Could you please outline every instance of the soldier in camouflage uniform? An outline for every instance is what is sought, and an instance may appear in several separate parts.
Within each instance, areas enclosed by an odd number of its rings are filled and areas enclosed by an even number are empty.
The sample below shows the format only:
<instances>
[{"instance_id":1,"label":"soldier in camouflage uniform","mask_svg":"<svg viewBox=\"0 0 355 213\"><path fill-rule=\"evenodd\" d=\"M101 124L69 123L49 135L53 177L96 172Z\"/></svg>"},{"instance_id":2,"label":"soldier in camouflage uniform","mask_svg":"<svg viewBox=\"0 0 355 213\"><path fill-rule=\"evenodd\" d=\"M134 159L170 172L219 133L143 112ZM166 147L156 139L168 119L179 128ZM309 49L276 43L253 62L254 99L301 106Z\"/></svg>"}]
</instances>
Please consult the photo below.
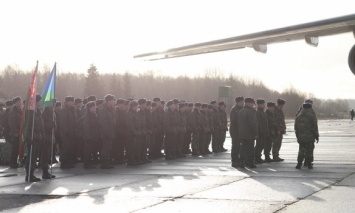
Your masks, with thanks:
<instances>
[{"instance_id":1,"label":"soldier in camouflage uniform","mask_svg":"<svg viewBox=\"0 0 355 213\"><path fill-rule=\"evenodd\" d=\"M144 164L151 162L151 161L147 159L147 147L146 143L148 132L147 133L146 120L146 116L145 112L146 104L147 100L143 98L138 100L139 107L138 108L138 115L140 120L141 128L140 126L141 133L138 139L137 143L137 147L140 151L140 159L136 162L141 165Z\"/></svg>"},{"instance_id":2,"label":"soldier in camouflage uniform","mask_svg":"<svg viewBox=\"0 0 355 213\"><path fill-rule=\"evenodd\" d=\"M59 121L60 125L60 132L62 141L62 145L60 155L61 168L72 168L74 167L74 163L76 163L75 152L76 129L77 121L77 117L76 112L74 106L74 97L70 96L65 97L65 106L60 112L60 117Z\"/></svg>"},{"instance_id":3,"label":"soldier in camouflage uniform","mask_svg":"<svg viewBox=\"0 0 355 213\"><path fill-rule=\"evenodd\" d=\"M230 134L232 138L232 146L231 155L232 167L237 168L240 166L240 141L238 135L239 130L238 129L238 114L237 112L243 108L244 104L244 97L240 96L235 98L236 103L232 108L230 112Z\"/></svg>"},{"instance_id":4,"label":"soldier in camouflage uniform","mask_svg":"<svg viewBox=\"0 0 355 213\"><path fill-rule=\"evenodd\" d=\"M165 157L165 156L162 152L161 153L164 142L164 113L165 115L164 108L164 104L165 102L160 100L160 98L155 98L154 97L153 102L155 102L157 106L155 115L156 117L157 126L156 129L156 141L154 147L155 158L158 158Z\"/></svg>"},{"instance_id":5,"label":"soldier in camouflage uniform","mask_svg":"<svg viewBox=\"0 0 355 213\"><path fill-rule=\"evenodd\" d=\"M156 151L157 143L158 127L159 129L158 117L157 112L158 114L157 107L158 109L156 101L151 104L152 124L152 129L151 142L149 145L149 159L151 160L159 158L159 153L160 152Z\"/></svg>"},{"instance_id":6,"label":"soldier in camouflage uniform","mask_svg":"<svg viewBox=\"0 0 355 213\"><path fill-rule=\"evenodd\" d=\"M146 122L146 131L145 148L144 147L145 155L145 160L147 163L151 163L153 161L149 160L148 151L147 151L152 143L153 137L153 121L151 109L152 102L149 99L146 103L146 106L144 110L145 114Z\"/></svg>"},{"instance_id":7,"label":"soldier in camouflage uniform","mask_svg":"<svg viewBox=\"0 0 355 213\"><path fill-rule=\"evenodd\" d=\"M11 130L9 122L9 114L12 108L13 104L12 100L9 100L5 102L6 108L1 117L1 125L3 128L3 134L6 143L11 143L11 134L10 136Z\"/></svg>"},{"instance_id":8,"label":"soldier in camouflage uniform","mask_svg":"<svg viewBox=\"0 0 355 213\"><path fill-rule=\"evenodd\" d=\"M244 162L247 167L252 168L256 168L256 165L254 163L254 143L258 136L257 122L256 115L254 107L255 106L255 102L253 98L245 98L245 105L242 109L238 111L238 134L241 144L241 158L240 167L244 168Z\"/></svg>"},{"instance_id":9,"label":"soldier in camouflage uniform","mask_svg":"<svg viewBox=\"0 0 355 213\"><path fill-rule=\"evenodd\" d=\"M220 146L221 136L221 131L222 127L221 123L218 109L218 105L216 101L211 101L210 103L213 107L213 127L214 131L212 135L212 150L214 153L218 153L222 151L219 146Z\"/></svg>"},{"instance_id":10,"label":"soldier in camouflage uniform","mask_svg":"<svg viewBox=\"0 0 355 213\"><path fill-rule=\"evenodd\" d=\"M116 102L116 112L115 110L116 116L116 139L113 144L113 150L112 155L114 160L114 164L121 164L126 163L126 161L124 157L125 146L126 142L126 123L125 121L126 111L124 108L125 100L121 99L117 99Z\"/></svg>"},{"instance_id":11,"label":"soldier in camouflage uniform","mask_svg":"<svg viewBox=\"0 0 355 213\"><path fill-rule=\"evenodd\" d=\"M127 158L127 166L136 166L140 160L140 151L137 146L137 142L140 136L141 132L141 126L139 117L137 112L138 106L138 102L136 101L130 101L129 106L129 108L126 114L127 139L127 143L126 147L127 153L126 152Z\"/></svg>"},{"instance_id":12,"label":"soldier in camouflage uniform","mask_svg":"<svg viewBox=\"0 0 355 213\"><path fill-rule=\"evenodd\" d=\"M76 160L79 162L82 161L83 157L83 142L82 133L77 132L77 137L75 145ZM79 122L84 115L85 113L84 109L83 111L82 108L83 104L82 99L78 98L77 97L74 101L74 106L77 117L77 122Z\"/></svg>"},{"instance_id":13,"label":"soldier in camouflage uniform","mask_svg":"<svg viewBox=\"0 0 355 213\"><path fill-rule=\"evenodd\" d=\"M195 107L192 112L191 115L190 119L192 131L192 144L191 142L192 154L193 156L197 156L201 154L199 152L200 148L201 133L200 135L200 133L203 128L202 127L202 120L200 111L201 107L201 103L195 103Z\"/></svg>"},{"instance_id":14,"label":"soldier in camouflage uniform","mask_svg":"<svg viewBox=\"0 0 355 213\"><path fill-rule=\"evenodd\" d=\"M185 103L179 103L178 110L179 114L179 120L178 124L179 128L177 140L177 151L176 155L178 158L185 157L186 157L183 153L182 151L184 142L185 142L186 130L187 124L186 115L185 110L186 112L187 104Z\"/></svg>"},{"instance_id":15,"label":"soldier in camouflage uniform","mask_svg":"<svg viewBox=\"0 0 355 213\"><path fill-rule=\"evenodd\" d=\"M266 139L265 140L264 148L265 162L272 162L271 158L270 157L270 153L274 139L275 140L277 129L274 113L275 108L276 104L273 102L268 102L267 104L267 108L265 113L267 118L268 128L268 135Z\"/></svg>"},{"instance_id":16,"label":"soldier in camouflage uniform","mask_svg":"<svg viewBox=\"0 0 355 213\"><path fill-rule=\"evenodd\" d=\"M84 169L91 169L95 168L92 161L93 146L98 143L99 137L100 137L99 132L99 123L98 118L96 112L96 105L94 101L89 101L86 105L86 113L83 118L83 138L84 142L83 153Z\"/></svg>"},{"instance_id":17,"label":"soldier in camouflage uniform","mask_svg":"<svg viewBox=\"0 0 355 213\"><path fill-rule=\"evenodd\" d=\"M208 154L212 154L214 153L210 151L209 147L211 143L212 139L212 133L214 132L213 119L213 107L212 105L208 105L208 109L207 114L209 126L210 131L207 133L207 137L206 139L207 141L205 153Z\"/></svg>"},{"instance_id":18,"label":"soldier in camouflage uniform","mask_svg":"<svg viewBox=\"0 0 355 213\"><path fill-rule=\"evenodd\" d=\"M263 150L266 143L266 141L268 137L268 120L265 111L265 100L261 99L257 99L257 109L256 114L258 125L258 139L256 140L255 151L255 162L258 163L263 163L264 161L261 157L262 153L262 149Z\"/></svg>"},{"instance_id":19,"label":"soldier in camouflage uniform","mask_svg":"<svg viewBox=\"0 0 355 213\"><path fill-rule=\"evenodd\" d=\"M309 169L314 168L312 163L314 158L313 156L314 146L314 142L319 142L319 137L318 126L316 116L312 112L311 107L312 109L312 104L308 103L304 103L303 108L299 115L297 116L295 121L294 128L299 146L299 151L297 160L298 162L296 169L301 169L302 163L304 159L307 164Z\"/></svg>"},{"instance_id":20,"label":"soldier in camouflage uniform","mask_svg":"<svg viewBox=\"0 0 355 213\"><path fill-rule=\"evenodd\" d=\"M176 138L178 134L177 129L177 124L175 110L175 105L173 101L168 101L167 104L167 108L164 115L164 120L165 140L165 159L167 160L176 159L177 157L174 152L175 150L176 142Z\"/></svg>"},{"instance_id":21,"label":"soldier in camouflage uniform","mask_svg":"<svg viewBox=\"0 0 355 213\"><path fill-rule=\"evenodd\" d=\"M193 103L188 103L187 106L187 108L185 112L186 120L187 124L185 137L184 142L182 146L183 155L184 154L191 154L190 143L191 145L192 138L192 134L191 119L191 115L193 108Z\"/></svg>"},{"instance_id":22,"label":"soldier in camouflage uniform","mask_svg":"<svg viewBox=\"0 0 355 213\"><path fill-rule=\"evenodd\" d=\"M219 113L219 117L221 122L220 137L220 143L219 148L220 152L225 152L228 150L224 148L224 144L226 137L226 133L228 130L228 123L226 110L226 106L224 102L220 102L218 103L219 107L218 109Z\"/></svg>"},{"instance_id":23,"label":"soldier in camouflage uniform","mask_svg":"<svg viewBox=\"0 0 355 213\"><path fill-rule=\"evenodd\" d=\"M285 160L279 157L279 152L282 144L283 134L287 133L286 132L286 129L285 118L283 110L282 110L285 104L285 100L281 99L277 99L277 105L275 108L275 119L277 127L277 131L276 134L275 139L273 142L272 151L273 157L273 161L278 162Z\"/></svg>"},{"instance_id":24,"label":"soldier in camouflage uniform","mask_svg":"<svg viewBox=\"0 0 355 213\"><path fill-rule=\"evenodd\" d=\"M207 154L206 151L208 148L207 146L208 142L208 138L207 138L209 131L210 133L209 121L207 113L208 108L208 104L203 104L202 103L200 112L201 122L200 138L199 151L200 155L205 155Z\"/></svg>"},{"instance_id":25,"label":"soldier in camouflage uniform","mask_svg":"<svg viewBox=\"0 0 355 213\"><path fill-rule=\"evenodd\" d=\"M29 115L29 121L35 121L33 122L29 122L29 124L26 135L25 142L29 152L28 156L26 158L25 168L26 172L26 176L25 181L34 182L40 181L41 179L34 176L34 171L36 168L36 159L40 156L41 150L41 146L44 141L44 126L42 116L40 109L41 103L41 96L36 94L36 110L26 110ZM43 165L42 169L47 167L47 169L43 170L43 175L46 179L50 179L50 174L48 172L48 162L47 165ZM49 160L45 159L47 162ZM44 176L48 174L49 176Z\"/></svg>"},{"instance_id":26,"label":"soldier in camouflage uniform","mask_svg":"<svg viewBox=\"0 0 355 213\"><path fill-rule=\"evenodd\" d=\"M22 113L21 104L22 101L20 97L17 97L13 99L13 105L11 111L10 109L8 120L11 132L10 131L11 138L11 142L12 146L11 151L10 168L18 168L18 163L17 161L19 153L20 135L20 130Z\"/></svg>"},{"instance_id":27,"label":"soldier in camouflage uniform","mask_svg":"<svg viewBox=\"0 0 355 213\"><path fill-rule=\"evenodd\" d=\"M99 118L100 130L100 134L102 142L102 146L100 158L101 162L101 168L104 169L110 169L114 167L111 165L112 161L112 157L111 153L112 149L112 145L116 138L116 134L115 107L114 109L115 101L115 96L109 94L105 96L105 103L103 104L98 116Z\"/></svg>"}]
</instances>

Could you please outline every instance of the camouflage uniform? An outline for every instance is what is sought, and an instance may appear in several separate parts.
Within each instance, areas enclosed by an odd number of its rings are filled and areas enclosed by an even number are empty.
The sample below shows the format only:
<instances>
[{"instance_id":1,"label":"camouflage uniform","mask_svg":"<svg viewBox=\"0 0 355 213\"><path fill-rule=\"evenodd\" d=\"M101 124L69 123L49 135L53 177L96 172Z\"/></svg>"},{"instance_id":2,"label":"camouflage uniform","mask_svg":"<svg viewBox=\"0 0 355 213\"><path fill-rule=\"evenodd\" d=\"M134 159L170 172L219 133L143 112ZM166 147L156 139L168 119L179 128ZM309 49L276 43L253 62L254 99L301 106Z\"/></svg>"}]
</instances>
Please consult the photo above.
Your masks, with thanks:
<instances>
[{"instance_id":1,"label":"camouflage uniform","mask_svg":"<svg viewBox=\"0 0 355 213\"><path fill-rule=\"evenodd\" d=\"M256 114L254 109L247 106L245 106L240 110L238 112L238 136L240 140L241 144L241 155L240 153L241 163L245 162L244 163L248 166L252 166L253 165L254 157L254 142L257 135L258 134ZM247 103L247 98L246 101Z\"/></svg>"},{"instance_id":2,"label":"camouflage uniform","mask_svg":"<svg viewBox=\"0 0 355 213\"><path fill-rule=\"evenodd\" d=\"M202 155L206 155L207 153L208 146L207 145L209 141L207 137L209 132L210 132L209 121L207 113L203 110L200 111L201 122L202 120L201 124L200 135L199 152Z\"/></svg>"},{"instance_id":3,"label":"camouflage uniform","mask_svg":"<svg viewBox=\"0 0 355 213\"><path fill-rule=\"evenodd\" d=\"M137 147L137 141L141 133L141 126L139 117L137 111L136 111L131 108L127 111L126 116L127 137L127 147L126 145L127 154L126 152L127 158L127 165L133 165L131 166L137 165L140 160L140 151Z\"/></svg>"},{"instance_id":4,"label":"camouflage uniform","mask_svg":"<svg viewBox=\"0 0 355 213\"><path fill-rule=\"evenodd\" d=\"M232 138L232 144L231 157L232 163L239 163L240 159L240 140L238 136L239 135L238 132L239 132L238 127L238 111L242 109L243 108L236 105L232 107L230 114L230 134Z\"/></svg>"},{"instance_id":5,"label":"camouflage uniform","mask_svg":"<svg viewBox=\"0 0 355 213\"><path fill-rule=\"evenodd\" d=\"M62 167L70 167L70 165L74 164L76 160L75 153L75 141L77 137L76 133L77 117L74 107L70 107L64 106L60 113L60 132L61 136L62 144L60 155L61 168Z\"/></svg>"},{"instance_id":6,"label":"camouflage uniform","mask_svg":"<svg viewBox=\"0 0 355 213\"><path fill-rule=\"evenodd\" d=\"M287 133L286 132L286 127L284 114L283 110L278 107L275 107L275 112L274 112L276 124L277 131L276 134L275 139L273 142L272 150L273 158L274 159L278 159L279 157L279 152L282 144L283 134Z\"/></svg>"},{"instance_id":7,"label":"camouflage uniform","mask_svg":"<svg viewBox=\"0 0 355 213\"><path fill-rule=\"evenodd\" d=\"M302 164L304 158L306 163L309 165L313 162L313 157L314 143L316 139L318 141L319 136L317 120L315 116L310 108L306 108L308 109L303 109L300 113L296 118L294 126L295 131L297 139L297 141L299 144L299 151L297 160L299 164Z\"/></svg>"},{"instance_id":8,"label":"camouflage uniform","mask_svg":"<svg viewBox=\"0 0 355 213\"><path fill-rule=\"evenodd\" d=\"M256 141L255 152L255 157L256 161L261 161L261 157L262 151L263 150L266 143L266 141L268 137L268 122L266 114L262 108L258 108L256 112L256 114L258 125L258 137Z\"/></svg>"},{"instance_id":9,"label":"camouflage uniform","mask_svg":"<svg viewBox=\"0 0 355 213\"><path fill-rule=\"evenodd\" d=\"M185 140L186 132L187 121L186 120L186 115L184 111L178 110L179 114L179 124L178 139L177 148L177 152L176 156L179 157L184 157L182 149L183 149L183 145Z\"/></svg>"},{"instance_id":10,"label":"camouflage uniform","mask_svg":"<svg viewBox=\"0 0 355 213\"><path fill-rule=\"evenodd\" d=\"M87 112L83 118L83 133L84 147L83 154L84 168L89 168L92 164L92 156L94 144L97 144L99 140L100 135L99 134L99 122L97 114L95 112L91 112L88 108Z\"/></svg>"},{"instance_id":11,"label":"camouflage uniform","mask_svg":"<svg viewBox=\"0 0 355 213\"><path fill-rule=\"evenodd\" d=\"M228 130L228 125L227 114L225 110L219 109L219 116L221 123L220 135L220 139L219 150L225 152L223 151L228 151L224 148L224 144L226 137L226 133Z\"/></svg>"},{"instance_id":12,"label":"camouflage uniform","mask_svg":"<svg viewBox=\"0 0 355 213\"><path fill-rule=\"evenodd\" d=\"M116 133L115 129L116 129L115 113L114 108L112 108L105 102L102 107L99 111L99 115L100 133L102 141L101 159L101 167L104 168L109 168L112 161L112 157L111 153L112 149L112 145L116 137Z\"/></svg>"},{"instance_id":13,"label":"camouflage uniform","mask_svg":"<svg viewBox=\"0 0 355 213\"><path fill-rule=\"evenodd\" d=\"M194 155L199 155L200 146L201 134L200 134L203 127L202 126L202 120L200 112L197 108L194 108L192 112L191 111L190 123L191 121L192 135L192 145L191 143L192 153Z\"/></svg>"},{"instance_id":14,"label":"camouflage uniform","mask_svg":"<svg viewBox=\"0 0 355 213\"><path fill-rule=\"evenodd\" d=\"M126 142L127 138L126 131L127 131L126 124L126 120L125 122L126 116L126 112L125 110L116 108L116 140L113 145L113 157L115 161L116 164L123 163L124 161L124 153L127 141Z\"/></svg>"},{"instance_id":15,"label":"camouflage uniform","mask_svg":"<svg viewBox=\"0 0 355 213\"><path fill-rule=\"evenodd\" d=\"M174 153L176 150L176 138L178 134L177 129L177 119L175 111L174 111L169 108L165 111L164 118L165 146L165 150L166 159L172 159L176 158L175 153Z\"/></svg>"},{"instance_id":16,"label":"camouflage uniform","mask_svg":"<svg viewBox=\"0 0 355 213\"><path fill-rule=\"evenodd\" d=\"M10 167L17 167L17 160L19 152L20 136L20 129L21 123L22 109L14 105L10 111L9 114L8 120L11 132L10 131L11 139L11 143L12 145L11 152Z\"/></svg>"},{"instance_id":17,"label":"camouflage uniform","mask_svg":"<svg viewBox=\"0 0 355 213\"><path fill-rule=\"evenodd\" d=\"M189 154L191 153L190 146L192 139L192 134L191 117L191 112L193 112L188 110L183 113L185 113L186 121L186 132L184 142L182 146L183 155L184 154Z\"/></svg>"},{"instance_id":18,"label":"camouflage uniform","mask_svg":"<svg viewBox=\"0 0 355 213\"><path fill-rule=\"evenodd\" d=\"M220 152L220 147L221 135L221 131L222 127L220 118L219 114L219 110L216 108L214 108L213 111L213 127L214 131L212 135L212 146L213 152L217 152L216 153Z\"/></svg>"},{"instance_id":19,"label":"camouflage uniform","mask_svg":"<svg viewBox=\"0 0 355 213\"><path fill-rule=\"evenodd\" d=\"M265 141L264 147L264 151L265 159L269 161L270 157L270 153L272 146L274 140L277 133L277 126L275 118L274 113L267 109L265 113L267 118L268 128L268 136Z\"/></svg>"}]
</instances>

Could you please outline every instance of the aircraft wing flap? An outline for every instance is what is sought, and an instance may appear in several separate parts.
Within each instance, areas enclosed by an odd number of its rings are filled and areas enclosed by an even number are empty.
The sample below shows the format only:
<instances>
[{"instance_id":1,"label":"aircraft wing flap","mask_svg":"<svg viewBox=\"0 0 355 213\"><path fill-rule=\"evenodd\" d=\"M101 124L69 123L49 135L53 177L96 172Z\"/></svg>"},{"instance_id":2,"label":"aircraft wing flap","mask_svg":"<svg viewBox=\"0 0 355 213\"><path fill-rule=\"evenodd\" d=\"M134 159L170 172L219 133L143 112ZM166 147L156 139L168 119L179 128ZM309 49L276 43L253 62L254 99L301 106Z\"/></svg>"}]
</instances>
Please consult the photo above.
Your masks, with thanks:
<instances>
[{"instance_id":1,"label":"aircraft wing flap","mask_svg":"<svg viewBox=\"0 0 355 213\"><path fill-rule=\"evenodd\" d=\"M265 45L305 39L306 36L314 37L327 36L349 32L353 32L355 28L355 14L351 15L309 23L292 26L271 30L223 39L174 48L164 51L147 53L134 56L134 58L138 58L146 60L157 60L194 55L238 49L249 47L253 47L256 45Z\"/></svg>"}]
</instances>

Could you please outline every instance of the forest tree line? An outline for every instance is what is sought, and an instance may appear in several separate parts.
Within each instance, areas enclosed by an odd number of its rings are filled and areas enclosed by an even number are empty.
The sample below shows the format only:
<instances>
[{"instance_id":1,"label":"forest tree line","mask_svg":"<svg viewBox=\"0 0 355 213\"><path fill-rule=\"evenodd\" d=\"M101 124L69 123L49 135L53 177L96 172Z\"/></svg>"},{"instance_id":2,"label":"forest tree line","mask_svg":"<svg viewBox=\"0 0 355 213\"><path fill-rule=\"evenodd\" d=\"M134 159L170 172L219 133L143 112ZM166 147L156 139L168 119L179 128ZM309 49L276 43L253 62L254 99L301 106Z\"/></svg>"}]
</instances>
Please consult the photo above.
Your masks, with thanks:
<instances>
[{"instance_id":1,"label":"forest tree line","mask_svg":"<svg viewBox=\"0 0 355 213\"><path fill-rule=\"evenodd\" d=\"M99 99L104 97L105 94L112 94L119 98L143 98L152 99L159 96L162 100L168 100L176 98L190 102L197 102L208 103L212 100L223 101L227 104L228 111L234 104L234 100L235 96L240 96L258 98L276 102L276 98L281 98L286 100L284 111L288 118L292 118L305 99L309 98L314 101L313 107L318 116L329 117L335 117L339 114L343 114L349 111L349 105L348 100L340 99L335 100L327 99L328 100L318 99L311 94L306 94L292 87L280 93L268 88L260 81L253 79L248 79L233 75L225 77L217 70L206 70L205 75L192 78L184 76L180 76L175 78L167 76L156 75L152 70L138 75L133 75L128 72L122 73L110 73L100 74L97 68L92 64L85 74L81 73L62 72L57 76L56 87L56 98L61 101L68 95L82 98L91 95L96 95ZM32 72L20 70L8 65L7 67L0 71L0 100L6 100L18 96L25 98L31 77ZM50 73L50 69L40 70L37 79L37 93L40 93ZM219 98L219 86L227 86L231 87L231 96L227 97Z\"/></svg>"}]
</instances>

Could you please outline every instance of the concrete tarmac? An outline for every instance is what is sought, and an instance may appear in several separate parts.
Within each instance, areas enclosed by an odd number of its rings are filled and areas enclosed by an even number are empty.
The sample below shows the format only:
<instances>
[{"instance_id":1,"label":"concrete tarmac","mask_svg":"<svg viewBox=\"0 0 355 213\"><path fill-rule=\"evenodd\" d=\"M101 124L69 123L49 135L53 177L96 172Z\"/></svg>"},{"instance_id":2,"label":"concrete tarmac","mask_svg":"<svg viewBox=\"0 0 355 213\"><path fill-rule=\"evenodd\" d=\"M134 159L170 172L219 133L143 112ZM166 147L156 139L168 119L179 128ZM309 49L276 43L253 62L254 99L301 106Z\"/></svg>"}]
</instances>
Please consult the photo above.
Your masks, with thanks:
<instances>
[{"instance_id":1,"label":"concrete tarmac","mask_svg":"<svg viewBox=\"0 0 355 213\"><path fill-rule=\"evenodd\" d=\"M355 124L347 120L325 120L319 121L320 141L315 147L314 158L314 170L304 167L300 170L295 169L298 147L293 129L292 121L288 122L280 155L286 161L282 162L263 163L254 169L236 169L231 167L230 156L231 139L227 137L225 145L229 152L201 157L188 156L182 159L167 161L163 159L155 160L150 164L134 167L120 165L110 170L94 169L85 171L82 164L77 164L76 168L64 170L55 165L52 172L58 177L52 180L45 180L35 183L26 183L24 168L10 169L4 166L0 166L0 210L7 212L72 212L76 211L89 212L221 212L264 212L355 212ZM36 171L36 176L41 178L41 171Z\"/></svg>"}]
</instances>

